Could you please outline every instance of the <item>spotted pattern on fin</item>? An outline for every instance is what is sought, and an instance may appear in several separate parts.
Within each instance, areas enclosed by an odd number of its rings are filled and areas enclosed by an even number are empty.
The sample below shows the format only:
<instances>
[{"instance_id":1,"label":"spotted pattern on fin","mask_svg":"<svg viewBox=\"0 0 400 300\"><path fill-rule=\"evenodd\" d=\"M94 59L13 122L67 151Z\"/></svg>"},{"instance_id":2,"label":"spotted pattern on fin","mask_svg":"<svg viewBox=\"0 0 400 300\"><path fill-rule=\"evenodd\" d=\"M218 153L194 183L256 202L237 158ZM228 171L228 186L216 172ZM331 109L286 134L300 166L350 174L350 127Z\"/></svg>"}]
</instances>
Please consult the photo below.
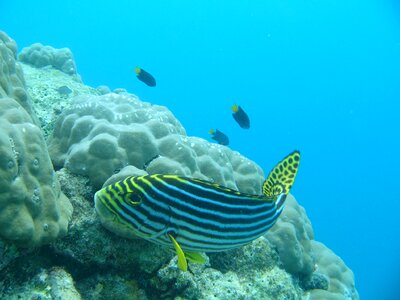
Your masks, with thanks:
<instances>
[{"instance_id":1,"label":"spotted pattern on fin","mask_svg":"<svg viewBox=\"0 0 400 300\"><path fill-rule=\"evenodd\" d=\"M268 176L263 185L263 194L269 197L273 197L283 194L287 195L292 187L294 180L296 176L300 161L300 152L296 150L287 156L272 169Z\"/></svg>"}]
</instances>

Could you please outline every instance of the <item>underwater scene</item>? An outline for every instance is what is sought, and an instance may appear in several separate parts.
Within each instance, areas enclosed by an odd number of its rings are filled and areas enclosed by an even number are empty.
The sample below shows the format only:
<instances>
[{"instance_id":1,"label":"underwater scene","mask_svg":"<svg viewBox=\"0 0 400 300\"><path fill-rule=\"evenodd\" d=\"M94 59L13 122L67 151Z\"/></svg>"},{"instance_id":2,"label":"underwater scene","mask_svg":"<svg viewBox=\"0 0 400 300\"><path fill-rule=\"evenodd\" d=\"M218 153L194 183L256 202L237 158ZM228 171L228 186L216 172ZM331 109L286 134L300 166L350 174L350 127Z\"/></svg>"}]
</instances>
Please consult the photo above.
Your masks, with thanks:
<instances>
[{"instance_id":1,"label":"underwater scene","mask_svg":"<svg viewBox=\"0 0 400 300\"><path fill-rule=\"evenodd\" d=\"M0 299L129 299L136 300L177 299L299 299L303 300L400 299L400 228L399 223L400 115L400 4L397 0L197 1L141 1L131 0L109 1L36 1L0 1Z\"/></svg>"}]
</instances>

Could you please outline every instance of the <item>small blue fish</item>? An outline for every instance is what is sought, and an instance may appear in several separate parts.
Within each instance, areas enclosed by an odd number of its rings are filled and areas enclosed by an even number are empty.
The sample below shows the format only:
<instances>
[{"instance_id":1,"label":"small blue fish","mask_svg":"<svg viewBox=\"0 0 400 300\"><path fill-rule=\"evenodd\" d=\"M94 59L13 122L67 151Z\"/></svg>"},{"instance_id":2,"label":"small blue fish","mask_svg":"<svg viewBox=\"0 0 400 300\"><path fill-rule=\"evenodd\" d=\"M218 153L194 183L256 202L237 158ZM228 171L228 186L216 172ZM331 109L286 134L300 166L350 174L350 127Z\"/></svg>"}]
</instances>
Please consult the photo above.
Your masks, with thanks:
<instances>
[{"instance_id":1,"label":"small blue fish","mask_svg":"<svg viewBox=\"0 0 400 300\"><path fill-rule=\"evenodd\" d=\"M209 134L213 136L211 138L219 143L219 144L224 145L229 145L229 139L227 135L217 129L215 130L210 128L209 133Z\"/></svg>"},{"instance_id":2,"label":"small blue fish","mask_svg":"<svg viewBox=\"0 0 400 300\"><path fill-rule=\"evenodd\" d=\"M239 125L241 128L245 129L249 129L250 127L250 120L248 116L245 111L240 107L242 106L237 106L235 103L234 106L231 108L233 112L232 115L235 120Z\"/></svg>"},{"instance_id":3,"label":"small blue fish","mask_svg":"<svg viewBox=\"0 0 400 300\"><path fill-rule=\"evenodd\" d=\"M138 79L143 82L147 85L151 87L157 86L156 85L156 81L154 77L149 73L143 69L137 67L135 68L135 72L136 74Z\"/></svg>"}]
</instances>

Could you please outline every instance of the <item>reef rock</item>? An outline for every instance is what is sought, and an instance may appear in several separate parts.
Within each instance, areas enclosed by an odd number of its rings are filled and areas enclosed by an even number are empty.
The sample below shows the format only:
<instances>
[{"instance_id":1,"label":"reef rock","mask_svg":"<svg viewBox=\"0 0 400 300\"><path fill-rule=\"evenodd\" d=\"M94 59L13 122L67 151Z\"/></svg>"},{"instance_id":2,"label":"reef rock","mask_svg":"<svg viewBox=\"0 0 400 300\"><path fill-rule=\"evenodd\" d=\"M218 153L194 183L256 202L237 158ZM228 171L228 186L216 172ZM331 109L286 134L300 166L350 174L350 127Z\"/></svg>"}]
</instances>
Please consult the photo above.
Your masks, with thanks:
<instances>
[{"instance_id":1,"label":"reef rock","mask_svg":"<svg viewBox=\"0 0 400 300\"><path fill-rule=\"evenodd\" d=\"M179 122L167 108L140 101L136 96L125 93L119 94L112 93L100 96L84 96L76 97L71 107L62 113L56 123L54 131L49 140L49 149L54 164L59 167L65 167L73 173L89 177L93 186L99 189L108 178L130 164L151 174L157 173L175 174L209 180L240 191L255 194L260 193L264 176L260 167L248 159L224 146L217 145L200 138L186 136L185 130Z\"/></svg>"},{"instance_id":2,"label":"reef rock","mask_svg":"<svg viewBox=\"0 0 400 300\"><path fill-rule=\"evenodd\" d=\"M23 71L26 82L26 90L30 96L34 105L35 112L40 122L40 125L46 139L54 129L54 124L60 113L71 105L71 99L75 96L83 94L89 94L98 95L99 93L94 89L83 84L77 77L66 74L59 70L52 67L41 68L37 68L25 63L19 62L18 64ZM69 93L63 92L63 90L71 91Z\"/></svg>"},{"instance_id":3,"label":"reef rock","mask_svg":"<svg viewBox=\"0 0 400 300\"><path fill-rule=\"evenodd\" d=\"M50 46L45 46L40 43L36 43L28 47L24 48L18 56L18 59L23 62L31 65L35 67L40 68L48 66L51 66L69 75L77 75L76 66L72 53L69 48L56 49Z\"/></svg>"},{"instance_id":4,"label":"reef rock","mask_svg":"<svg viewBox=\"0 0 400 300\"><path fill-rule=\"evenodd\" d=\"M53 49L38 45L20 55L20 59L31 65L15 63L16 44L4 34L0 32L0 79L0 126L2 130L0 149L0 194L0 293L1 299L253 299L358 299L353 274L340 258L322 244L314 240L312 227L303 208L290 196L277 223L267 234L243 247L225 252L204 255L206 264L189 263L189 272L178 270L175 252L141 239L124 239L103 228L94 210L93 195L101 187L130 175L161 173L177 174L209 180L247 193L260 194L264 173L257 164L226 147L210 143L200 138L187 136L183 127L167 108L144 102L121 88L113 92L103 87L97 90L83 85L76 77L76 68L67 67L66 74L58 70L71 65L72 54L64 53L60 61L55 63ZM38 124L46 131L52 162L58 168L55 174L51 165L44 138ZM52 240L52 243L32 249L19 248L16 239L26 245L38 245ZM35 109L42 123L33 121ZM27 72L26 92L22 69ZM70 217L69 229L67 234L67 222ZM54 239L65 234L62 239Z\"/></svg>"},{"instance_id":5,"label":"reef rock","mask_svg":"<svg viewBox=\"0 0 400 300\"><path fill-rule=\"evenodd\" d=\"M24 79L19 66L15 61L15 44L4 33L0 33L0 50L2 54L0 58L1 81L0 97L0 237L24 247L34 246L50 242L59 236L66 235L68 222L72 212L72 206L61 190L48 153L46 144L41 130L36 124L30 100L24 88Z\"/></svg>"}]
</instances>

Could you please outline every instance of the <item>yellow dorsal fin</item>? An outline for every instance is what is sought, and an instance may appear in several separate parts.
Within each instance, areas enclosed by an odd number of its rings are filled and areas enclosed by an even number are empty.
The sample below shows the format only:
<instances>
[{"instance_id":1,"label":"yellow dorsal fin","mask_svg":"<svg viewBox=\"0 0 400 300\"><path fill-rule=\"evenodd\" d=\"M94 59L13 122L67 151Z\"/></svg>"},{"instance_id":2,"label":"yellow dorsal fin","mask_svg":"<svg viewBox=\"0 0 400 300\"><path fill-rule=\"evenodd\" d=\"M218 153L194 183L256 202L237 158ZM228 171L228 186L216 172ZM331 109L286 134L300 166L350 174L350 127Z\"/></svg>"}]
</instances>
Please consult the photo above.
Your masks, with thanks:
<instances>
[{"instance_id":1,"label":"yellow dorsal fin","mask_svg":"<svg viewBox=\"0 0 400 300\"><path fill-rule=\"evenodd\" d=\"M231 109L235 114L238 110L238 106L236 104L235 102Z\"/></svg>"},{"instance_id":2,"label":"yellow dorsal fin","mask_svg":"<svg viewBox=\"0 0 400 300\"><path fill-rule=\"evenodd\" d=\"M263 185L263 194L269 197L275 197L283 193L283 194L287 195L289 192L294 182L296 176L300 161L300 152L296 150L291 153L287 156L272 169L268 176Z\"/></svg>"},{"instance_id":3,"label":"yellow dorsal fin","mask_svg":"<svg viewBox=\"0 0 400 300\"><path fill-rule=\"evenodd\" d=\"M180 246L175 239L171 234L168 234L168 235L172 242L174 246L176 253L178 257L178 267L183 271L187 271L187 261L184 253Z\"/></svg>"},{"instance_id":4,"label":"yellow dorsal fin","mask_svg":"<svg viewBox=\"0 0 400 300\"><path fill-rule=\"evenodd\" d=\"M141 70L137 65L135 68L135 72L138 76L140 74Z\"/></svg>"}]
</instances>

